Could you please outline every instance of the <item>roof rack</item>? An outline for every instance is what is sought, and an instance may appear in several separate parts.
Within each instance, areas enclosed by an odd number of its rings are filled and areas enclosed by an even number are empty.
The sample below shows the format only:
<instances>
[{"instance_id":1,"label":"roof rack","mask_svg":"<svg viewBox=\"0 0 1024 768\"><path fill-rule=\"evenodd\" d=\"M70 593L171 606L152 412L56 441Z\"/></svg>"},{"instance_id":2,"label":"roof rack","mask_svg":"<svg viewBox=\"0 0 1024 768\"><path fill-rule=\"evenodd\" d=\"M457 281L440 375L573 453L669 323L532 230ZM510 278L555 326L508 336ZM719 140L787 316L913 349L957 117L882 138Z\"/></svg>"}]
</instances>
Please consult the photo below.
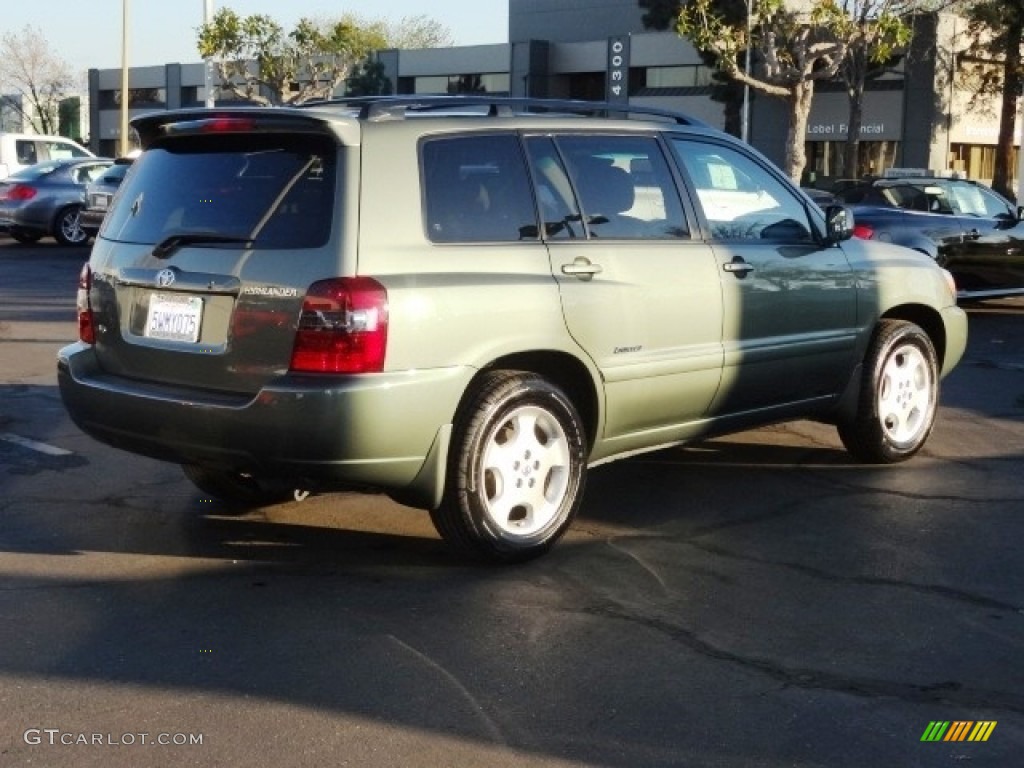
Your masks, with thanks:
<instances>
[{"instance_id":1,"label":"roof rack","mask_svg":"<svg viewBox=\"0 0 1024 768\"><path fill-rule=\"evenodd\" d=\"M351 107L359 110L359 120L375 121L404 119L408 114L425 114L433 111L450 113L465 108L484 108L487 111L468 113L479 116L500 117L521 114L542 114L614 117L618 115L652 117L682 125L708 127L707 123L678 112L649 107L593 101L476 95L411 95L407 96L368 96L309 101L295 106L312 108L327 106Z\"/></svg>"}]
</instances>

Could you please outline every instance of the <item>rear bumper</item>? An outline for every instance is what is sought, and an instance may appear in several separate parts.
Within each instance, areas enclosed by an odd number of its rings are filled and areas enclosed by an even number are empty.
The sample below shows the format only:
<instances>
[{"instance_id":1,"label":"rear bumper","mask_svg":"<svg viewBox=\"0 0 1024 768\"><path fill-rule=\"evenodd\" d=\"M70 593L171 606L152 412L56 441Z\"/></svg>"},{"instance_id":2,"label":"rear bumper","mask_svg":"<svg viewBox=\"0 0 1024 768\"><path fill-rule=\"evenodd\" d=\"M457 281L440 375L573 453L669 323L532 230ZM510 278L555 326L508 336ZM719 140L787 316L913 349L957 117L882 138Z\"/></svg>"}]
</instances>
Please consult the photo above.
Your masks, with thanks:
<instances>
[{"instance_id":1,"label":"rear bumper","mask_svg":"<svg viewBox=\"0 0 1024 768\"><path fill-rule=\"evenodd\" d=\"M339 377L282 376L251 397L156 386L106 374L98 368L91 347L78 342L58 352L58 381L63 402L73 421L89 436L120 449L176 463L198 463L249 472L261 477L293 481L309 489L358 486L394 493L426 506L439 497L452 418L473 370L456 368Z\"/></svg>"},{"instance_id":2,"label":"rear bumper","mask_svg":"<svg viewBox=\"0 0 1024 768\"><path fill-rule=\"evenodd\" d=\"M81 211L79 215L79 225L82 229L91 233L96 233L102 224L106 214L106 210L95 210L86 208Z\"/></svg>"}]
</instances>

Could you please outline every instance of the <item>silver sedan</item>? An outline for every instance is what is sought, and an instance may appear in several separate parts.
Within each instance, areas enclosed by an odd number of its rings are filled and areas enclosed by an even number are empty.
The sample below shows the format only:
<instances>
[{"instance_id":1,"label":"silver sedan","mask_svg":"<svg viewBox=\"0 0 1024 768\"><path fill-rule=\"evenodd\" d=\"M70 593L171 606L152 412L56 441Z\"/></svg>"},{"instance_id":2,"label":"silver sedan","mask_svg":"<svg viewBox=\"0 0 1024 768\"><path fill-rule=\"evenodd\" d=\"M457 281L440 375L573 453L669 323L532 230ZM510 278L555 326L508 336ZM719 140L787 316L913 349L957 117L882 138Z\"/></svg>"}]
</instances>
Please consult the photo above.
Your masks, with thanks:
<instances>
[{"instance_id":1,"label":"silver sedan","mask_svg":"<svg viewBox=\"0 0 1024 768\"><path fill-rule=\"evenodd\" d=\"M24 169L0 181L0 231L4 231L21 244L34 242L45 236L52 236L62 245L84 244L89 238L90 234L81 228L79 218L83 205L85 185L100 175L112 164L113 160L101 158L78 158L42 162Z\"/></svg>"}]
</instances>

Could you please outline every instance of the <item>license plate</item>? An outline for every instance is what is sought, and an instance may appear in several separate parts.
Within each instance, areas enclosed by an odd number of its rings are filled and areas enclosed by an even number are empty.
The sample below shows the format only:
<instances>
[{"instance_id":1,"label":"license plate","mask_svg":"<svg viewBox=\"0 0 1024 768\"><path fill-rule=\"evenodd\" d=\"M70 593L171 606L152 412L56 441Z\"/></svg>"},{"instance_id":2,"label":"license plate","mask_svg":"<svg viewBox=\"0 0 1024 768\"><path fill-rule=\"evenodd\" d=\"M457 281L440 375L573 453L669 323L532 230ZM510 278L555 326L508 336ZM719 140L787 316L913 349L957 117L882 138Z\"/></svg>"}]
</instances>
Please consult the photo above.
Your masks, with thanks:
<instances>
[{"instance_id":1,"label":"license plate","mask_svg":"<svg viewBox=\"0 0 1024 768\"><path fill-rule=\"evenodd\" d=\"M94 193L90 196L89 203L89 207L98 210L106 210L109 206L111 196L103 193Z\"/></svg>"},{"instance_id":2,"label":"license plate","mask_svg":"<svg viewBox=\"0 0 1024 768\"><path fill-rule=\"evenodd\" d=\"M199 337L203 305L203 301L200 297L153 293L150 298L147 320L145 330L145 336L151 338L196 343Z\"/></svg>"}]
</instances>

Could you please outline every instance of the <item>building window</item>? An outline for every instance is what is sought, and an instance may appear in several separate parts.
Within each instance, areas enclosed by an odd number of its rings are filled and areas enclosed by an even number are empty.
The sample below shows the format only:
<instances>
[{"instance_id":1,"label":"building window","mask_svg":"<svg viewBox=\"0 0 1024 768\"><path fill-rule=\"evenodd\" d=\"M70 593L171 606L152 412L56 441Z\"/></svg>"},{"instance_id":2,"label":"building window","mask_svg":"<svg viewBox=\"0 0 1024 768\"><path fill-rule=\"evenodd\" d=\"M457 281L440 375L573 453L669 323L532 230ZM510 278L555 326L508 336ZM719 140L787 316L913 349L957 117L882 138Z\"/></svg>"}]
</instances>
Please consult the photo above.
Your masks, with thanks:
<instances>
[{"instance_id":1,"label":"building window","mask_svg":"<svg viewBox=\"0 0 1024 768\"><path fill-rule=\"evenodd\" d=\"M605 86L605 72L588 72L586 73L573 73L568 76L569 98L596 101L604 101L606 97Z\"/></svg>"},{"instance_id":2,"label":"building window","mask_svg":"<svg viewBox=\"0 0 1024 768\"><path fill-rule=\"evenodd\" d=\"M990 182L994 175L997 147L993 145L955 143L950 146L949 161L949 169L959 172L968 178L985 182ZM1018 156L1018 149L1014 146L1011 164L1011 170L1015 181L1017 172Z\"/></svg>"},{"instance_id":3,"label":"building window","mask_svg":"<svg viewBox=\"0 0 1024 768\"><path fill-rule=\"evenodd\" d=\"M166 88L136 88L129 90L129 108L166 108ZM102 110L121 108L121 89L99 91L99 105Z\"/></svg>"},{"instance_id":4,"label":"building window","mask_svg":"<svg viewBox=\"0 0 1024 768\"><path fill-rule=\"evenodd\" d=\"M418 94L508 93L510 89L510 79L508 73L484 73L480 74L470 74L406 77L399 78L399 93Z\"/></svg>"},{"instance_id":5,"label":"building window","mask_svg":"<svg viewBox=\"0 0 1024 768\"><path fill-rule=\"evenodd\" d=\"M898 141L860 141L859 146L859 167L855 169L845 169L844 162L845 141L833 141L829 142L805 142L807 161L805 169L805 182L813 186L826 187L829 180L844 178L858 178L881 175L884 170L895 166L899 145Z\"/></svg>"},{"instance_id":6,"label":"building window","mask_svg":"<svg viewBox=\"0 0 1024 768\"><path fill-rule=\"evenodd\" d=\"M686 66L646 67L644 87L649 88L671 88L704 87L712 84L712 69L702 65Z\"/></svg>"},{"instance_id":7,"label":"building window","mask_svg":"<svg viewBox=\"0 0 1024 768\"><path fill-rule=\"evenodd\" d=\"M205 86L184 86L181 91L181 102L183 107L193 107L205 105L206 91Z\"/></svg>"}]
</instances>

